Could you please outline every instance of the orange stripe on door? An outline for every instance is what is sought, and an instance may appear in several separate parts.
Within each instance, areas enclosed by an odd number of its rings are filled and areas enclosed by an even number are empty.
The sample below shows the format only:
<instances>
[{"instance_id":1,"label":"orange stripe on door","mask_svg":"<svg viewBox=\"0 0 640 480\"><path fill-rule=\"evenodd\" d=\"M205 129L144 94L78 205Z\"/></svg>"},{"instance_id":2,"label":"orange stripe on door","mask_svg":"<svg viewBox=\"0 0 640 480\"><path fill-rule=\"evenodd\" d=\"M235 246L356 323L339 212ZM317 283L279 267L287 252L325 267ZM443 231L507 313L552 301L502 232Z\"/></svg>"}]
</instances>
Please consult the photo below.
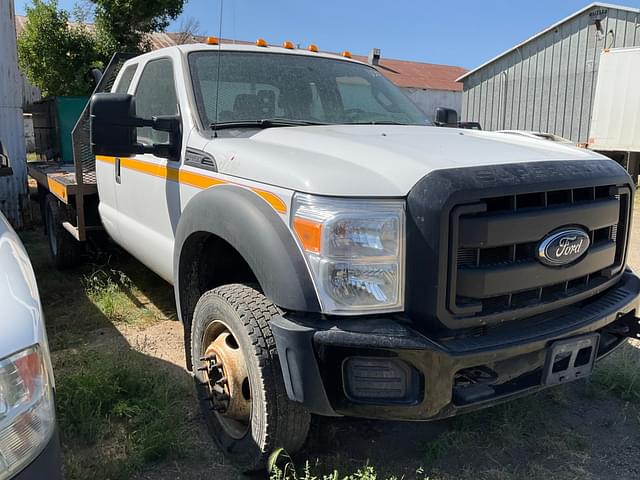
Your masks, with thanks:
<instances>
[{"instance_id":1,"label":"orange stripe on door","mask_svg":"<svg viewBox=\"0 0 640 480\"><path fill-rule=\"evenodd\" d=\"M287 213L286 203L274 193L262 189L251 187L234 182L219 178L188 171L181 170L138 160L134 158L127 158L121 157L121 167L168 180L198 188L205 189L214 186L228 184L250 189L273 207L277 211L281 213ZM111 164L115 164L115 157L103 156L96 156L96 160Z\"/></svg>"}]
</instances>

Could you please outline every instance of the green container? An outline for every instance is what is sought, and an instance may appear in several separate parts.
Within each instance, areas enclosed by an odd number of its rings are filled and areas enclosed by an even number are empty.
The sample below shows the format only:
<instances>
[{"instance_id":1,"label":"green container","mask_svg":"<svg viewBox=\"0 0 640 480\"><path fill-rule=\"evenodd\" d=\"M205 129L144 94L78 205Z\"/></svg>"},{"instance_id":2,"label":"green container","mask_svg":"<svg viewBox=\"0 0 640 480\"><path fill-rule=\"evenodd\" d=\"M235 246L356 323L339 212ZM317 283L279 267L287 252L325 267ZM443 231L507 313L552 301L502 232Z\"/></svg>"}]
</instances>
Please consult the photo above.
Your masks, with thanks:
<instances>
[{"instance_id":1,"label":"green container","mask_svg":"<svg viewBox=\"0 0 640 480\"><path fill-rule=\"evenodd\" d=\"M90 97L72 96L60 96L55 98L58 132L61 158L64 163L73 163L74 158L73 155L72 132L75 125L87 103Z\"/></svg>"},{"instance_id":2,"label":"green container","mask_svg":"<svg viewBox=\"0 0 640 480\"><path fill-rule=\"evenodd\" d=\"M36 151L39 158L58 162L73 163L72 131L90 97L72 96L60 96L58 97L50 97L30 105L26 112L32 114Z\"/></svg>"}]
</instances>

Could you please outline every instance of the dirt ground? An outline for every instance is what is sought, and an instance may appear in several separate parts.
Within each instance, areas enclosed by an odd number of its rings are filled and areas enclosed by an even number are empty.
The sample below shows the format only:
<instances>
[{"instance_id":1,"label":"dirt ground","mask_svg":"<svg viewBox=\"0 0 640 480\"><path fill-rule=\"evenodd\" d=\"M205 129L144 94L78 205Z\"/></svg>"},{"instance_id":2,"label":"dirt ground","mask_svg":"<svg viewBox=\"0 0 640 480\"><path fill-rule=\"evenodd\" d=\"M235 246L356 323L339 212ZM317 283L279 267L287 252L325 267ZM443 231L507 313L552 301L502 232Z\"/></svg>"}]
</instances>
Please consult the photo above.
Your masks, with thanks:
<instances>
[{"instance_id":1,"label":"dirt ground","mask_svg":"<svg viewBox=\"0 0 640 480\"><path fill-rule=\"evenodd\" d=\"M461 419L428 423L377 422L364 420L315 418L306 449L294 458L300 465L306 458L322 472L337 468L346 474L367 463L376 466L381 476L391 474L408 478L452 479L457 478L510 479L523 478L640 479L640 409L613 396L593 394L587 382L578 382L517 402L513 406L493 408L488 416L478 412ZM173 310L171 288L154 277L150 294L137 299L143 305L161 310L165 319L148 325L106 324L96 326L85 340L94 348L115 351L122 349L133 349L173 375L185 376L182 328ZM203 424L194 398L186 419L189 432L195 439L196 456L180 462L165 462L144 468L137 478L147 480L190 479L233 479L242 477L234 468L226 464L209 437ZM630 253L630 265L640 272L640 209L636 209ZM141 268L141 276L153 274ZM49 335L54 341L59 331Z\"/></svg>"}]
</instances>

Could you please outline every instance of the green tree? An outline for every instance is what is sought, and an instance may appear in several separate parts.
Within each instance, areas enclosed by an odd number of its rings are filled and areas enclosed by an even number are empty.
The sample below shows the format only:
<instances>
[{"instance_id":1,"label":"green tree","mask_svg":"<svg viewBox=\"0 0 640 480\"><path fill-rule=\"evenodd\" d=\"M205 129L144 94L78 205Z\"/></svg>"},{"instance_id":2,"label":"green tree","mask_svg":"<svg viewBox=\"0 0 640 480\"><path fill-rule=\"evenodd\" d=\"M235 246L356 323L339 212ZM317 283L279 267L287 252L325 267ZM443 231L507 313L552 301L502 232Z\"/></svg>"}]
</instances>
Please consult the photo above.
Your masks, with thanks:
<instances>
[{"instance_id":1,"label":"green tree","mask_svg":"<svg viewBox=\"0 0 640 480\"><path fill-rule=\"evenodd\" d=\"M85 75L91 68L102 66L95 39L86 26L80 23L70 24L68 12L58 9L57 0L33 0L33 5L26 8L27 20L24 29L18 39L18 49L20 68L32 84L40 88L44 96L61 95L85 95L91 93L92 85L85 80Z\"/></svg>"},{"instance_id":2,"label":"green tree","mask_svg":"<svg viewBox=\"0 0 640 480\"><path fill-rule=\"evenodd\" d=\"M150 49L150 44L147 37L149 33L164 31L171 21L176 19L183 10L185 0L91 0L95 5L95 20L99 51L108 58L113 52L143 52Z\"/></svg>"}]
</instances>

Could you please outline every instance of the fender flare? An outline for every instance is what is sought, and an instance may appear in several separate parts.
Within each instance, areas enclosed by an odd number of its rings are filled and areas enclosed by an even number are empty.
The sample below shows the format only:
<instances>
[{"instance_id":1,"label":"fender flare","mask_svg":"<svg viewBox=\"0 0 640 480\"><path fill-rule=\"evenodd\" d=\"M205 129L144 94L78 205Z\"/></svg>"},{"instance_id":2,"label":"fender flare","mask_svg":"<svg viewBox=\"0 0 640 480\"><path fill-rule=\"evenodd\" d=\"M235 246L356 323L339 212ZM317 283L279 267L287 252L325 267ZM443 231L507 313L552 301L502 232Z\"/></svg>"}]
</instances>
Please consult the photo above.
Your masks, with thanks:
<instances>
[{"instance_id":1,"label":"fender flare","mask_svg":"<svg viewBox=\"0 0 640 480\"><path fill-rule=\"evenodd\" d=\"M194 234L207 233L212 234L224 240L238 251L254 274L266 297L282 309L309 312L320 312L321 308L311 276L302 253L288 228L273 208L257 195L247 189L231 185L220 185L202 191L189 201L180 218L175 236L174 251L174 281L177 311L183 323L188 320L184 316L180 283L181 273L181 257L185 243Z\"/></svg>"}]
</instances>

